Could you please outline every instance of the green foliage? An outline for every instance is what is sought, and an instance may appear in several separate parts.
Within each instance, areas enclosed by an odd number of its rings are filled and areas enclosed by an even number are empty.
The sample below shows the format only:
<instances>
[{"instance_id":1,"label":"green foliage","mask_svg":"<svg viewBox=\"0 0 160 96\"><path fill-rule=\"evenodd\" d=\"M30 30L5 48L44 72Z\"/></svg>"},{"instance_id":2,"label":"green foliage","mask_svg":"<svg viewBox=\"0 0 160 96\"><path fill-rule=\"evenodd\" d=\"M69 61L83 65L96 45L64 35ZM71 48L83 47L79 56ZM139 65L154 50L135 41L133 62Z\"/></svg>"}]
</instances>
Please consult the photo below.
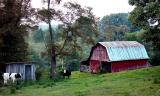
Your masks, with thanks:
<instances>
[{"instance_id":1,"label":"green foliage","mask_svg":"<svg viewBox=\"0 0 160 96\"><path fill-rule=\"evenodd\" d=\"M150 25L152 24L156 23L155 22L159 17L160 10L158 9L160 9L159 5L160 3L155 0L151 1L153 0L148 0L146 1L142 0L142 3L141 1L131 0L128 2L132 5L135 5L136 6L134 10L130 13L130 17L129 18L133 24L140 27L141 28L146 29L154 27ZM159 25L154 26L156 27L156 26L158 27ZM150 21L147 20L151 19L150 20ZM130 3L133 2L135 3Z\"/></svg>"},{"instance_id":2,"label":"green foliage","mask_svg":"<svg viewBox=\"0 0 160 96\"><path fill-rule=\"evenodd\" d=\"M29 16L33 13L30 13L31 8L30 5L30 0L21 1L13 0L9 0L5 1L1 1L1 4L5 6L4 7L0 7L0 22L1 20L0 25L0 63L13 62L17 62L26 61L27 59L27 48L28 46L26 42L25 43L25 38L27 35L27 28L30 26L27 21L27 24L22 24L21 20L22 18L26 20L33 21L28 19L31 17Z\"/></svg>"},{"instance_id":3,"label":"green foliage","mask_svg":"<svg viewBox=\"0 0 160 96\"><path fill-rule=\"evenodd\" d=\"M132 26L130 21L128 21L128 18L129 14L127 13L119 13L117 14L113 14L105 16L100 20L99 25L100 35L98 39L98 41L106 41L104 40L110 41L119 40L123 40L124 36L125 33L128 32L134 32L140 29L137 28Z\"/></svg>"},{"instance_id":4,"label":"green foliage","mask_svg":"<svg viewBox=\"0 0 160 96\"><path fill-rule=\"evenodd\" d=\"M159 54L158 50L154 49L149 49L150 51L149 56L150 54L150 64L152 65L156 65L154 66L159 65L160 65L160 52Z\"/></svg>"},{"instance_id":5,"label":"green foliage","mask_svg":"<svg viewBox=\"0 0 160 96\"><path fill-rule=\"evenodd\" d=\"M32 39L33 39L35 43L49 43L50 41L50 36L48 28L42 28L46 26L44 26L42 27L41 27L34 32L31 33ZM55 41L59 42L60 38L61 38L63 37L59 34L63 34L59 31L61 31L61 28L56 26L52 26L52 32L55 34L52 34ZM43 29L45 30L42 30Z\"/></svg>"},{"instance_id":6,"label":"green foliage","mask_svg":"<svg viewBox=\"0 0 160 96\"><path fill-rule=\"evenodd\" d=\"M144 31L142 29L141 31L133 32L126 32L124 36L124 40L129 41L134 41L143 42L143 37Z\"/></svg>"},{"instance_id":7,"label":"green foliage","mask_svg":"<svg viewBox=\"0 0 160 96\"><path fill-rule=\"evenodd\" d=\"M105 16L100 20L99 24L99 28L100 32L104 32L106 24L107 25L112 25L117 26L126 25L129 29L130 32L134 32L140 30L138 28L134 27L128 19L129 14L127 13L116 13L118 14L113 14Z\"/></svg>"},{"instance_id":8,"label":"green foliage","mask_svg":"<svg viewBox=\"0 0 160 96\"><path fill-rule=\"evenodd\" d=\"M44 40L43 33L41 29L39 29L34 32L33 33L33 38L36 44L37 43L44 42Z\"/></svg>"},{"instance_id":9,"label":"green foliage","mask_svg":"<svg viewBox=\"0 0 160 96\"><path fill-rule=\"evenodd\" d=\"M73 68L75 65L77 68L72 70L78 70L78 64L80 63L75 63L74 60L77 59L77 61L79 61L83 58L86 58L89 54L88 49L90 52L90 49L86 48L83 47L86 46L90 46L94 44L95 44L97 33L97 25L96 19L93 14L92 11L92 9L88 7L86 8L82 8L79 4L73 3L66 3L65 6L68 10L67 14L62 14L64 13L59 12L60 18L62 20L62 24L58 25L58 27L53 27L52 25L52 36L54 40L54 44L51 43L50 38L50 34L48 29L44 30L37 31L37 32L32 34L35 42L36 43L40 42L41 44L42 37L40 33L43 33L44 40L46 44L46 47L47 51L42 51L45 52L46 52L48 56L46 60L50 60L51 53L50 50L54 47L56 55L57 65L68 64L72 63ZM33 55L31 58L35 59L40 57L35 55L37 54L33 54ZM46 16L44 16L41 14L39 14L41 17L46 19ZM58 13L56 14L56 13L51 15L58 15ZM88 54L84 56L83 55L87 53ZM70 16L72 17L74 18L70 18ZM38 60L41 61L43 60Z\"/></svg>"},{"instance_id":10,"label":"green foliage","mask_svg":"<svg viewBox=\"0 0 160 96\"><path fill-rule=\"evenodd\" d=\"M125 40L130 41L137 41L137 33L135 32L131 33L125 33L124 38Z\"/></svg>"},{"instance_id":11,"label":"green foliage","mask_svg":"<svg viewBox=\"0 0 160 96\"><path fill-rule=\"evenodd\" d=\"M160 29L152 29L148 28L150 29L146 29L143 36L144 36L144 40L149 43L150 43L152 47L159 50L160 49L159 45L160 47L160 41L159 43L160 38L159 35L160 37Z\"/></svg>"},{"instance_id":12,"label":"green foliage","mask_svg":"<svg viewBox=\"0 0 160 96\"><path fill-rule=\"evenodd\" d=\"M116 26L112 25L108 25L107 27L106 25L106 31L105 32L100 34L100 39L99 37L100 41L105 41L105 40L109 41L122 40L123 40L124 36L125 33L129 31L128 27L124 25Z\"/></svg>"},{"instance_id":13,"label":"green foliage","mask_svg":"<svg viewBox=\"0 0 160 96\"><path fill-rule=\"evenodd\" d=\"M71 71L79 71L80 67L80 61L75 59L75 60L72 61L67 65Z\"/></svg>"},{"instance_id":14,"label":"green foliage","mask_svg":"<svg viewBox=\"0 0 160 96\"><path fill-rule=\"evenodd\" d=\"M159 17L160 9L160 4L159 0L129 0L129 2L130 4L135 6L135 8L130 14L129 19L131 20L132 24L133 24L138 27L139 27L144 30L143 37L143 41L146 42L145 45L147 45L148 48L147 49L149 50L149 54L151 58L151 64L156 65L160 64L158 62L160 61L159 58L158 50L160 50L160 37L159 39L160 35L160 25L159 21L160 15ZM147 42L149 44L146 44Z\"/></svg>"},{"instance_id":15,"label":"green foliage","mask_svg":"<svg viewBox=\"0 0 160 96\"><path fill-rule=\"evenodd\" d=\"M3 34L4 35L0 34L3 36L4 37L0 38L1 39L3 40L3 46L0 47L0 61L4 63L5 62L14 62L25 61L27 58L27 44L24 39L24 34L23 34L20 32L8 31ZM17 30L15 31L19 31L21 30Z\"/></svg>"},{"instance_id":16,"label":"green foliage","mask_svg":"<svg viewBox=\"0 0 160 96\"><path fill-rule=\"evenodd\" d=\"M35 73L36 77L36 80L39 81L41 79L43 70L41 68L37 68Z\"/></svg>"}]
</instances>

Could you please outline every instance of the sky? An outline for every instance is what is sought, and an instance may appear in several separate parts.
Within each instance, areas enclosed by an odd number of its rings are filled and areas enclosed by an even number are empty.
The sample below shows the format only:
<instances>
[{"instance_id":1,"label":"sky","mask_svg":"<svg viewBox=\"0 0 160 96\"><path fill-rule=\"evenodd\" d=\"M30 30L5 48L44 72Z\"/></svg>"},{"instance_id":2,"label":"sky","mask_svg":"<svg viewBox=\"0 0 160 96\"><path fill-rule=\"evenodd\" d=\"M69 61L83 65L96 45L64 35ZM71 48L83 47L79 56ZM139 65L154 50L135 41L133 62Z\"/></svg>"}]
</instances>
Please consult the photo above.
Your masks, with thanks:
<instances>
[{"instance_id":1,"label":"sky","mask_svg":"<svg viewBox=\"0 0 160 96\"><path fill-rule=\"evenodd\" d=\"M129 5L128 2L128 0L61 0L63 1L62 4L65 2L72 1L72 2L76 2L82 6L85 7L83 6L88 6L93 8L93 13L98 17L102 18L104 16L115 13L126 13L131 12L134 8L134 7ZM43 6L41 2L41 0L32 0L32 6L36 8L41 8Z\"/></svg>"}]
</instances>

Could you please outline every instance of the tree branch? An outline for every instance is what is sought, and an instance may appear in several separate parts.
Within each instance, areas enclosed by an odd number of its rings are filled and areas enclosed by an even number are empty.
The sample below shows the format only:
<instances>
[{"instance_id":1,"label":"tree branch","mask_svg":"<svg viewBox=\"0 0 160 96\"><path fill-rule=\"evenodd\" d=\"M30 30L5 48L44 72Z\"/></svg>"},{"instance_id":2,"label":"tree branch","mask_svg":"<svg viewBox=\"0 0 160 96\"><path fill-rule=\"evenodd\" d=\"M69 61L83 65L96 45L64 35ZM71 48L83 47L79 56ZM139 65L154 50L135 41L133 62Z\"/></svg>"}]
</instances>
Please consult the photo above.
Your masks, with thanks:
<instances>
[{"instance_id":1,"label":"tree branch","mask_svg":"<svg viewBox=\"0 0 160 96\"><path fill-rule=\"evenodd\" d=\"M67 34L64 42L62 48L60 48L60 50L56 55L56 56L60 55L64 48L67 42L68 36L68 32L67 30Z\"/></svg>"}]
</instances>

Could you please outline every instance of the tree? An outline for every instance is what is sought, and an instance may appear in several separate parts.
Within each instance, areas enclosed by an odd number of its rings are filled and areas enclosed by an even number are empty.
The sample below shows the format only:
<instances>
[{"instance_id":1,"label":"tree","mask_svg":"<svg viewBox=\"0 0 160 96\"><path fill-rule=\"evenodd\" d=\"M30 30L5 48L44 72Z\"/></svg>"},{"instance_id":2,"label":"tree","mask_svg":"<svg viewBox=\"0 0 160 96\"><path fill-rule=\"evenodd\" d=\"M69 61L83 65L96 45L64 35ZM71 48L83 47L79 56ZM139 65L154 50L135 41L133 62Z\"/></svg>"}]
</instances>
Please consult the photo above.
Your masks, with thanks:
<instances>
[{"instance_id":1,"label":"tree","mask_svg":"<svg viewBox=\"0 0 160 96\"><path fill-rule=\"evenodd\" d=\"M126 13L119 13L117 14L113 14L105 16L101 19L98 26L99 28L100 34L99 41L110 40L108 41L119 40L123 40L123 35L124 37L125 32L134 32L140 29L137 28L132 26L131 22L128 19L128 15L130 14Z\"/></svg>"},{"instance_id":2,"label":"tree","mask_svg":"<svg viewBox=\"0 0 160 96\"><path fill-rule=\"evenodd\" d=\"M160 50L160 13L159 15L160 11L160 1L158 0L129 0L129 4L135 6L134 10L131 12L129 18L134 25L139 27L144 30L143 38L145 42L148 42L146 43L150 44L150 48L148 49L152 50L150 54L151 58L155 57L153 56L156 56L151 54L154 53L156 54L157 51ZM153 59L152 59L153 61L155 60ZM156 58L158 57L157 55ZM159 59L158 61L160 61ZM158 65L158 62L157 63Z\"/></svg>"},{"instance_id":3,"label":"tree","mask_svg":"<svg viewBox=\"0 0 160 96\"><path fill-rule=\"evenodd\" d=\"M30 16L32 15L31 12L32 9L30 7L30 0L0 0L0 59L1 63L21 61L25 61L27 58L27 44L25 41L25 36L27 36L27 29L29 25L29 24L26 23L29 21L31 21ZM25 23L21 21L23 21L24 19Z\"/></svg>"},{"instance_id":4,"label":"tree","mask_svg":"<svg viewBox=\"0 0 160 96\"><path fill-rule=\"evenodd\" d=\"M153 46L159 49L160 49L159 44L160 46L160 37L159 39L160 33L160 14L159 16L160 10L160 4L159 0L139 0L141 1L134 0L130 0L129 3L130 4L136 6L134 10L130 13L130 17L129 18L133 24L145 30L146 30L145 34L146 38L145 36L146 41L151 42L152 42Z\"/></svg>"},{"instance_id":5,"label":"tree","mask_svg":"<svg viewBox=\"0 0 160 96\"><path fill-rule=\"evenodd\" d=\"M37 30L32 33L33 39L35 43L45 42L44 41L44 36L42 32L43 32L41 28Z\"/></svg>"},{"instance_id":6,"label":"tree","mask_svg":"<svg viewBox=\"0 0 160 96\"><path fill-rule=\"evenodd\" d=\"M144 30L139 30L141 31L133 32L129 32L125 33L124 38L124 40L131 41L137 41L143 43L143 39L141 38L143 38Z\"/></svg>"},{"instance_id":7,"label":"tree","mask_svg":"<svg viewBox=\"0 0 160 96\"><path fill-rule=\"evenodd\" d=\"M112 25L116 26L125 25L128 27L130 32L134 32L140 30L136 27L134 27L128 19L129 13L116 13L118 14L113 14L105 16L100 20L99 25L99 29L102 33L102 30L104 32L106 24L107 25Z\"/></svg>"},{"instance_id":8,"label":"tree","mask_svg":"<svg viewBox=\"0 0 160 96\"><path fill-rule=\"evenodd\" d=\"M79 4L75 3L67 2L64 6L67 10L68 11L64 14L62 11L58 10L58 11L53 9L49 7L50 5L50 1L48 1L48 5L48 9L45 9L39 10L39 15L40 19L44 21L49 25L50 41L48 44L50 46L48 46L51 58L51 77L53 78L55 77L56 59L57 56L60 55L62 56L68 54L74 50L80 50L81 48L79 40L84 40L85 36L84 35L82 32L83 32L86 34L85 32L87 31L83 31L81 30L86 27L79 26L83 24L90 26L90 28L89 26L91 32L95 31L96 24L94 15L93 14L91 11L92 9L88 7L89 8L82 8ZM61 42L57 42L55 38L56 36L55 32L52 31L51 23L50 23L52 19L57 20L58 20L61 22L61 26L60 24L62 35L61 33L62 39L60 39L64 41L63 44L61 40ZM88 36L88 40L93 43L92 41L93 41L91 36ZM93 30L91 31L91 27L95 29ZM85 22L89 22L86 24L85 23ZM84 22L81 22L82 21ZM81 39L82 38L84 39Z\"/></svg>"}]
</instances>

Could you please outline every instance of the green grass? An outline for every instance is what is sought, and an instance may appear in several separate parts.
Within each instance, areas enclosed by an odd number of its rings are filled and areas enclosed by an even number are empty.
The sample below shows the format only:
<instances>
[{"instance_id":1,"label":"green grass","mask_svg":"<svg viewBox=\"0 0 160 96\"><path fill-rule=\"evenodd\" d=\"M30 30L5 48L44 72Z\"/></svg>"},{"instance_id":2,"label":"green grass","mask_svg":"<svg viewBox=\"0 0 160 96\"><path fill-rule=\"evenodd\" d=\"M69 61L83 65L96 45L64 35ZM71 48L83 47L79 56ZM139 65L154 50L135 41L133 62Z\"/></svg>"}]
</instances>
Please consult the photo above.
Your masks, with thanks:
<instances>
[{"instance_id":1,"label":"green grass","mask_svg":"<svg viewBox=\"0 0 160 96\"><path fill-rule=\"evenodd\" d=\"M16 92L12 94L11 95L10 90L5 89L8 87L4 87L0 88L0 96L160 96L160 66L155 66L157 67L152 67L143 69L139 69L135 70L120 72L116 73L104 74L98 74L98 75L86 73L75 72L73 73L71 78L58 81L59 82L53 82L52 80L48 79L44 79L38 82L36 82L31 85L26 86L21 89L16 91Z\"/></svg>"}]
</instances>

